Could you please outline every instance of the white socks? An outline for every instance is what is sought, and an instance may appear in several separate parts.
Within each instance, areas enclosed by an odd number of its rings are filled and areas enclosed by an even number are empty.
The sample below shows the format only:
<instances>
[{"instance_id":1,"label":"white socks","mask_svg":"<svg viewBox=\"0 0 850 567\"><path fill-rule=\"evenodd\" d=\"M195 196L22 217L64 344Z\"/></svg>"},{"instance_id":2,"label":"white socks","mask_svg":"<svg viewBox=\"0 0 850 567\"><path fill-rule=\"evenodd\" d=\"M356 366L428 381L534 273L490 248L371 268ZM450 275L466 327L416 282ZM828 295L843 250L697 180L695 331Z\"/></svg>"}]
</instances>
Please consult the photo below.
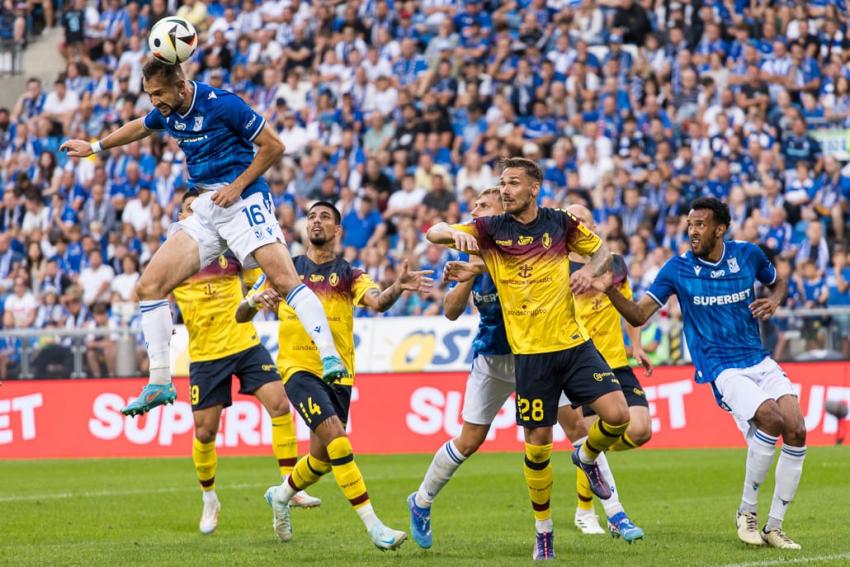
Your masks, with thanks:
<instances>
[{"instance_id":1,"label":"white socks","mask_svg":"<svg viewBox=\"0 0 850 567\"><path fill-rule=\"evenodd\" d=\"M619 513L625 511L619 500L618 492L617 491L613 474L608 464L606 455L603 451L596 459L596 463L603 477L610 487L611 491L611 497L605 500L599 499L608 518L610 518Z\"/></svg>"},{"instance_id":2,"label":"white socks","mask_svg":"<svg viewBox=\"0 0 850 567\"><path fill-rule=\"evenodd\" d=\"M202 491L203 498L203 502L206 504L213 503L218 501L217 495L214 489L209 491Z\"/></svg>"},{"instance_id":3,"label":"white socks","mask_svg":"<svg viewBox=\"0 0 850 567\"><path fill-rule=\"evenodd\" d=\"M792 502L797 490L801 476L807 447L795 447L784 445L777 462L775 473L775 488L766 529L768 531L781 528L783 519L788 506Z\"/></svg>"},{"instance_id":4,"label":"white socks","mask_svg":"<svg viewBox=\"0 0 850 567\"><path fill-rule=\"evenodd\" d=\"M357 514L363 522L368 532L374 526L380 523L380 521L374 511L371 503L368 503L356 509Z\"/></svg>"},{"instance_id":5,"label":"white socks","mask_svg":"<svg viewBox=\"0 0 850 567\"><path fill-rule=\"evenodd\" d=\"M338 356L330 328L322 304L313 292L305 284L300 284L291 290L286 297L286 303L294 310L302 325L318 348L321 358L328 356Z\"/></svg>"},{"instance_id":6,"label":"white socks","mask_svg":"<svg viewBox=\"0 0 850 567\"><path fill-rule=\"evenodd\" d=\"M748 450L746 464L746 471L741 504L739 510L743 513L757 513L758 490L763 483L773 461L777 438L757 429L754 434L748 441Z\"/></svg>"},{"instance_id":7,"label":"white socks","mask_svg":"<svg viewBox=\"0 0 850 567\"><path fill-rule=\"evenodd\" d=\"M454 444L454 440L449 440L436 453L415 496L416 505L428 509L439 492L448 482L457 469L466 459Z\"/></svg>"},{"instance_id":8,"label":"white socks","mask_svg":"<svg viewBox=\"0 0 850 567\"><path fill-rule=\"evenodd\" d=\"M551 518L546 520L541 521L539 520L535 520L535 525L537 533L549 533L553 532L553 522Z\"/></svg>"},{"instance_id":9,"label":"white socks","mask_svg":"<svg viewBox=\"0 0 850 567\"><path fill-rule=\"evenodd\" d=\"M288 503L297 491L292 487L288 481L289 477L290 476L286 476L277 490L277 500L283 503Z\"/></svg>"},{"instance_id":10,"label":"white socks","mask_svg":"<svg viewBox=\"0 0 850 567\"><path fill-rule=\"evenodd\" d=\"M149 383L157 385L166 385L171 383L170 350L170 345L173 329L172 315L167 299L140 301L141 319L141 325L148 353L150 374Z\"/></svg>"}]
</instances>

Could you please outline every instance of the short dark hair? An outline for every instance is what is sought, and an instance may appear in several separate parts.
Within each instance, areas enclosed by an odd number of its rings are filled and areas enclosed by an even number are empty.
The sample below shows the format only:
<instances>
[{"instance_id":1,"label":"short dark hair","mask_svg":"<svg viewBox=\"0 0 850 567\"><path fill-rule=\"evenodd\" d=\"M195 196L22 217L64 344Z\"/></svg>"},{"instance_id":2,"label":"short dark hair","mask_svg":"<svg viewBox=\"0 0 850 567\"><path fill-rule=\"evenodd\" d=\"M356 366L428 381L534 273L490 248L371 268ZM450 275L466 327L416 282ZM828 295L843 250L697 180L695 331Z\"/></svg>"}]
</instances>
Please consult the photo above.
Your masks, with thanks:
<instances>
[{"instance_id":1,"label":"short dark hair","mask_svg":"<svg viewBox=\"0 0 850 567\"><path fill-rule=\"evenodd\" d=\"M542 183L543 177L543 172L539 165L535 161L520 157L514 157L510 158L504 158L501 163L502 170L509 168L521 168L525 173L533 182Z\"/></svg>"},{"instance_id":2,"label":"short dark hair","mask_svg":"<svg viewBox=\"0 0 850 567\"><path fill-rule=\"evenodd\" d=\"M331 203L327 201L317 201L310 206L308 210L308 214L318 207L324 207L329 209L332 211L335 223L337 225L341 224L341 215L338 209Z\"/></svg>"},{"instance_id":3,"label":"short dark hair","mask_svg":"<svg viewBox=\"0 0 850 567\"><path fill-rule=\"evenodd\" d=\"M719 224L729 227L731 223L731 217L728 205L716 198L712 197L700 197L691 202L690 210L711 210L715 221Z\"/></svg>"},{"instance_id":4,"label":"short dark hair","mask_svg":"<svg viewBox=\"0 0 850 567\"><path fill-rule=\"evenodd\" d=\"M172 84L184 79L182 68L178 65L168 64L150 56L145 62L142 68L142 74L145 81L149 81L155 77L162 78L167 84Z\"/></svg>"}]
</instances>

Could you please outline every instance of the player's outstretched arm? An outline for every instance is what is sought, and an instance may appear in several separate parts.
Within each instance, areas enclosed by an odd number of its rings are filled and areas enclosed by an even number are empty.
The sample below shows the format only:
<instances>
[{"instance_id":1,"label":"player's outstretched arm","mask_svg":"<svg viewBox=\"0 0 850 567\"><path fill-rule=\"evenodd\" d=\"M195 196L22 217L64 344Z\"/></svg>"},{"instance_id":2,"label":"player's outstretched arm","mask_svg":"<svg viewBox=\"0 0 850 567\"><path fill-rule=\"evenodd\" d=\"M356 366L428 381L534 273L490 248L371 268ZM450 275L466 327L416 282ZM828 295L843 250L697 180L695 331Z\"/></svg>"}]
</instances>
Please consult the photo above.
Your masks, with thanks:
<instances>
[{"instance_id":1,"label":"player's outstretched arm","mask_svg":"<svg viewBox=\"0 0 850 567\"><path fill-rule=\"evenodd\" d=\"M608 283L608 288L603 290L619 313L624 317L629 324L635 327L640 327L661 307L650 297L645 294L638 303L625 298L616 286L612 285L610 274L606 274L602 279L603 283L606 279ZM594 289L599 289L598 284L594 284Z\"/></svg>"},{"instance_id":2,"label":"player's outstretched arm","mask_svg":"<svg viewBox=\"0 0 850 567\"><path fill-rule=\"evenodd\" d=\"M280 161L284 155L285 147L283 143L270 127L264 126L253 142L258 148L250 165L231 184L215 193L212 198L213 203L221 207L228 207L237 201L246 187L253 183L271 167Z\"/></svg>"},{"instance_id":3,"label":"player's outstretched arm","mask_svg":"<svg viewBox=\"0 0 850 567\"><path fill-rule=\"evenodd\" d=\"M272 288L268 288L258 293L250 294L244 298L238 307L235 316L237 323L245 323L251 321L259 310L263 308L276 311L282 299L278 292Z\"/></svg>"},{"instance_id":4,"label":"player's outstretched arm","mask_svg":"<svg viewBox=\"0 0 850 567\"><path fill-rule=\"evenodd\" d=\"M470 262L463 262L455 261L447 263L444 270L444 276L446 280L459 282L444 296L444 313L449 320L454 321L466 310L475 280L476 276L485 272L483 261L474 256Z\"/></svg>"},{"instance_id":5,"label":"player's outstretched arm","mask_svg":"<svg viewBox=\"0 0 850 567\"><path fill-rule=\"evenodd\" d=\"M750 304L750 309L753 317L762 320L767 320L774 314L787 294L788 288L788 283L786 279L781 277L777 274L775 282L769 286L770 292L767 297L763 298L757 299Z\"/></svg>"},{"instance_id":6,"label":"player's outstretched arm","mask_svg":"<svg viewBox=\"0 0 850 567\"><path fill-rule=\"evenodd\" d=\"M125 145L144 138L150 135L151 131L144 126L144 118L139 118L125 124L102 140L93 143L83 140L69 140L63 143L60 147L60 151L67 152L69 157L85 158L102 151L116 147Z\"/></svg>"},{"instance_id":7,"label":"player's outstretched arm","mask_svg":"<svg viewBox=\"0 0 850 567\"><path fill-rule=\"evenodd\" d=\"M479 250L477 238L472 234L463 231L453 227L447 223L441 222L431 227L426 234L426 238L432 243L452 246L458 250L464 252L476 252Z\"/></svg>"},{"instance_id":8,"label":"player's outstretched arm","mask_svg":"<svg viewBox=\"0 0 850 567\"><path fill-rule=\"evenodd\" d=\"M431 277L433 270L410 271L408 262L406 258L401 265L398 278L391 286L381 292L374 288L369 290L362 298L362 303L367 307L378 312L385 312L396 302L404 291L429 291L434 283Z\"/></svg>"}]
</instances>

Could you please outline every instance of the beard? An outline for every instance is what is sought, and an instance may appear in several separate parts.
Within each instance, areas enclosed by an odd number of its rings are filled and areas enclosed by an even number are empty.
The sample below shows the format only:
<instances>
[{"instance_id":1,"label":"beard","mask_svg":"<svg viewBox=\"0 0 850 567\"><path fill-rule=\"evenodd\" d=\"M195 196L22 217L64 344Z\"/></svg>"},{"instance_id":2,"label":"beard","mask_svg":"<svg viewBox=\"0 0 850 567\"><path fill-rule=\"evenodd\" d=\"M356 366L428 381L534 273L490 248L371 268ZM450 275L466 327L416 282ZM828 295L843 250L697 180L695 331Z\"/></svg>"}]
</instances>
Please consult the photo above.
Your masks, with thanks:
<instances>
[{"instance_id":1,"label":"beard","mask_svg":"<svg viewBox=\"0 0 850 567\"><path fill-rule=\"evenodd\" d=\"M312 245L319 246L326 244L330 240L324 235L315 235L317 236L310 235L309 240Z\"/></svg>"}]
</instances>

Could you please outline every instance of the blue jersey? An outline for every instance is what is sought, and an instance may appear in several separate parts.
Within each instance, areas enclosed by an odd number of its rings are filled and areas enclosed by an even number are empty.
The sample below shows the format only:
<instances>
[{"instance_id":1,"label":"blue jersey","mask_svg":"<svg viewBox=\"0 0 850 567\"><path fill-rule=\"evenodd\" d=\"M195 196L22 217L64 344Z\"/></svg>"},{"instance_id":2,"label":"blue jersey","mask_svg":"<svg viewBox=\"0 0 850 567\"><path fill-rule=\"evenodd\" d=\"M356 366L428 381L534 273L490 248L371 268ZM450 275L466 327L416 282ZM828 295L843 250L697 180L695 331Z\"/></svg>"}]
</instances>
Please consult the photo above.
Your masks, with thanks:
<instances>
[{"instance_id":1,"label":"blue jersey","mask_svg":"<svg viewBox=\"0 0 850 567\"><path fill-rule=\"evenodd\" d=\"M156 131L165 130L175 139L186 157L190 185L203 189L219 189L231 183L248 168L254 157L253 141L263 128L266 121L235 94L193 81L194 91L192 104L185 114L174 112L165 118L156 107L143 119L146 129ZM243 191L242 197L258 192L268 192L268 184L260 177Z\"/></svg>"},{"instance_id":2,"label":"blue jersey","mask_svg":"<svg viewBox=\"0 0 850 567\"><path fill-rule=\"evenodd\" d=\"M472 288L473 302L480 315L478 331L473 341L473 356L484 355L503 355L511 353L507 338L499 297L494 283L489 274L485 273L476 277Z\"/></svg>"},{"instance_id":3,"label":"blue jersey","mask_svg":"<svg viewBox=\"0 0 850 567\"><path fill-rule=\"evenodd\" d=\"M754 287L756 279L767 286L776 282L777 272L762 250L751 242L727 241L719 262L713 263L695 257L691 251L667 261L646 293L662 307L673 293L678 297L681 306L686 339L696 370L696 382L701 383L712 382L724 370L732 368L747 368L755 365L768 356L761 342L758 322L751 314L749 306L756 297Z\"/></svg>"}]
</instances>

